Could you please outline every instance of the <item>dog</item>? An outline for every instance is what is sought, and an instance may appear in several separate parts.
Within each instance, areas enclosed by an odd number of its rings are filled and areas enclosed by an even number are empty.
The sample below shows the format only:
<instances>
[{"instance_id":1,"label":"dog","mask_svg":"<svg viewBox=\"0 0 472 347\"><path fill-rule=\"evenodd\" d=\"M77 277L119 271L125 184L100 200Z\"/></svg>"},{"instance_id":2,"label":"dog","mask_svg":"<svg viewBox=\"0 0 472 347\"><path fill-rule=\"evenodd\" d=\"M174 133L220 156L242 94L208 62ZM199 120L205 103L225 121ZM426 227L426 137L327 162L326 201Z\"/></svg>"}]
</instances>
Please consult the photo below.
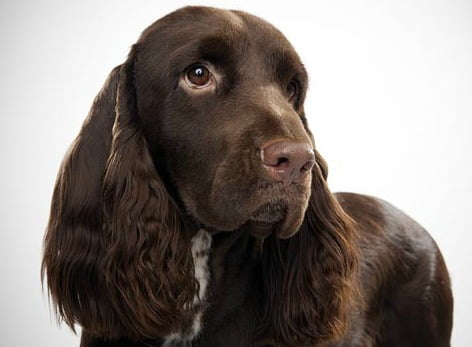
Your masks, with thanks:
<instances>
[{"instance_id":1,"label":"dog","mask_svg":"<svg viewBox=\"0 0 472 347\"><path fill-rule=\"evenodd\" d=\"M308 81L307 72L293 47L279 31L262 19L243 12L201 7L186 7L169 14L148 27L133 46L126 61L112 71L61 166L53 194L50 216L45 237L42 270L58 317L74 329L77 324L82 328L81 347L143 346L449 346L452 326L453 301L447 269L437 245L422 227L396 208L378 198L348 193L332 194L327 185L328 166L317 150L303 108Z\"/></svg>"}]
</instances>

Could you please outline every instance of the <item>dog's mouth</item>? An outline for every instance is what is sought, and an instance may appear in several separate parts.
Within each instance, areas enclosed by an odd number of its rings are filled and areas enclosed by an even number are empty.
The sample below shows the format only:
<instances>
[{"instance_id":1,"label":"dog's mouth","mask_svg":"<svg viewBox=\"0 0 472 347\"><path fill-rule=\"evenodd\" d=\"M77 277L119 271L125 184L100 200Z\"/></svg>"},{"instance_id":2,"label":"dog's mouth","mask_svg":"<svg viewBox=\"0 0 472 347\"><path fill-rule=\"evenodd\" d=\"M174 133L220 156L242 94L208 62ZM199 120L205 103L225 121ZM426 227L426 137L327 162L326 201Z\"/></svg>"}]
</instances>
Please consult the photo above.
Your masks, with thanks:
<instances>
[{"instance_id":1,"label":"dog's mouth","mask_svg":"<svg viewBox=\"0 0 472 347\"><path fill-rule=\"evenodd\" d=\"M212 189L210 210L200 209L202 213L197 213L198 205L187 203L192 209L188 214L193 216L197 225L203 227L208 231L215 234L222 232L230 232L242 230L254 237L262 240L272 234L281 239L289 238L298 232L303 222L311 192L309 182L292 184L288 187L281 184L263 181L248 189L246 194L236 194L233 189L226 188ZM238 198L230 198L234 193Z\"/></svg>"},{"instance_id":2,"label":"dog's mouth","mask_svg":"<svg viewBox=\"0 0 472 347\"><path fill-rule=\"evenodd\" d=\"M272 224L276 223L280 221L284 218L287 211L287 203L283 201L277 201L273 202L269 202L263 205L256 210L252 215L250 219L252 221Z\"/></svg>"},{"instance_id":3,"label":"dog's mouth","mask_svg":"<svg viewBox=\"0 0 472 347\"><path fill-rule=\"evenodd\" d=\"M249 233L254 237L258 239L264 239L283 225L288 213L288 203L284 201L281 200L277 201L272 201L264 204L255 211L250 218L247 224Z\"/></svg>"},{"instance_id":4,"label":"dog's mouth","mask_svg":"<svg viewBox=\"0 0 472 347\"><path fill-rule=\"evenodd\" d=\"M311 192L303 185L294 186L290 189L280 189L280 187L275 187L266 191L272 198L258 206L250 215L248 222L246 224L248 232L253 236L259 239L263 239L273 233L280 239L287 239L294 235L299 229L303 221L305 212L308 205L308 200ZM273 196L278 196L275 200Z\"/></svg>"}]
</instances>

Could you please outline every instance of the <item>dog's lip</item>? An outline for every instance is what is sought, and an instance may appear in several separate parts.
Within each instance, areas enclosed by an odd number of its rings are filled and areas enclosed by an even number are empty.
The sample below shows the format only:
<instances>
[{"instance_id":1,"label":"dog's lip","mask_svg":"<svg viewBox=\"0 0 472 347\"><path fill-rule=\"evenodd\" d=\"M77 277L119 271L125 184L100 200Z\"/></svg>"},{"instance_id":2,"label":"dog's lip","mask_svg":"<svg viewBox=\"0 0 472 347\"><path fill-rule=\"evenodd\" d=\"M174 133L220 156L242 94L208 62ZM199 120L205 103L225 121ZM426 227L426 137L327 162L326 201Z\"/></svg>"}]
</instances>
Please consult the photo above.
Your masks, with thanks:
<instances>
[{"instance_id":1,"label":"dog's lip","mask_svg":"<svg viewBox=\"0 0 472 347\"><path fill-rule=\"evenodd\" d=\"M259 239L263 239L270 235L270 234L278 229L280 225L284 224L285 219L287 212L288 207L286 202L282 200L276 200L267 202L259 206L252 214L250 218L247 223L248 229L251 235Z\"/></svg>"},{"instance_id":2,"label":"dog's lip","mask_svg":"<svg viewBox=\"0 0 472 347\"><path fill-rule=\"evenodd\" d=\"M295 222L299 219L299 217L296 210L292 209L288 209L286 214L283 220L278 226L276 232L276 236L281 239L287 239L293 236L298 230L297 224L299 224Z\"/></svg>"},{"instance_id":3,"label":"dog's lip","mask_svg":"<svg viewBox=\"0 0 472 347\"><path fill-rule=\"evenodd\" d=\"M273 224L277 223L284 219L287 212L288 207L288 203L282 200L276 200L274 201L270 201L263 204L258 207L251 215L250 220L252 221Z\"/></svg>"},{"instance_id":4,"label":"dog's lip","mask_svg":"<svg viewBox=\"0 0 472 347\"><path fill-rule=\"evenodd\" d=\"M293 184L288 187L284 186L280 183L269 182L262 180L253 188L251 196L247 197L244 202L239 206L234 204L234 200L222 200L222 205L227 206L229 201L233 202L230 208L225 209L233 213L220 215L215 210L213 214L219 218L215 220L206 220L193 216L200 226L208 231L212 234L217 234L221 232L230 232L242 230L258 239L263 239L273 233L277 238L284 239L292 237L299 229L307 206L310 193L307 184ZM273 208L280 212L274 213Z\"/></svg>"}]
</instances>

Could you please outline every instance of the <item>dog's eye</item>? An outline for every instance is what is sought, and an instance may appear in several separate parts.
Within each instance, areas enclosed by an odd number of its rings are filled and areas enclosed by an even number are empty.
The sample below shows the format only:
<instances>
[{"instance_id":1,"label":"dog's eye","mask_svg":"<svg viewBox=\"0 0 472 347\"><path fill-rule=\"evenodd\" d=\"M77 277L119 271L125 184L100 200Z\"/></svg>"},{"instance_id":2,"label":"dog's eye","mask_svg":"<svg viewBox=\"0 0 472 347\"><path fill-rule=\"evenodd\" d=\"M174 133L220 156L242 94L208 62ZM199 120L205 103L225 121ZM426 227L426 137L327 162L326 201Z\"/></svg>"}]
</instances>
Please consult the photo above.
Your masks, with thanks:
<instances>
[{"instance_id":1,"label":"dog's eye","mask_svg":"<svg viewBox=\"0 0 472 347\"><path fill-rule=\"evenodd\" d=\"M211 83L212 79L212 75L209 70L205 66L201 65L196 65L189 68L185 74L185 78L188 85L193 88L202 88L207 86Z\"/></svg>"},{"instance_id":2,"label":"dog's eye","mask_svg":"<svg viewBox=\"0 0 472 347\"><path fill-rule=\"evenodd\" d=\"M293 102L297 96L298 94L298 89L299 89L298 85L296 81L291 81L287 86L287 90L288 100L291 102Z\"/></svg>"}]
</instances>

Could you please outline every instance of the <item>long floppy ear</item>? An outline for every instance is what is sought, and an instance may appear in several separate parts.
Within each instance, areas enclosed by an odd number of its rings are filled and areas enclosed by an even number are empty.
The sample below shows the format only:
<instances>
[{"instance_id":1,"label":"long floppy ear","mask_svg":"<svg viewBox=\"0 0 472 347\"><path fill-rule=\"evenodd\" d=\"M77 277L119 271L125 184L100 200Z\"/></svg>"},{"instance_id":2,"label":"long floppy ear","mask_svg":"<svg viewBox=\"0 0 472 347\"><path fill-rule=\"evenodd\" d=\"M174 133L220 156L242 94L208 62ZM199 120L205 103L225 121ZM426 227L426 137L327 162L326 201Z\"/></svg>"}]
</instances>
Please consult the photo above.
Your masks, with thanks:
<instances>
[{"instance_id":1,"label":"long floppy ear","mask_svg":"<svg viewBox=\"0 0 472 347\"><path fill-rule=\"evenodd\" d=\"M333 340L341 336L347 329L347 316L357 295L356 283L358 264L357 233L354 223L348 215L344 212L334 196L327 187L327 166L323 158L316 151L316 163L312 172L312 191L305 219L298 233L288 240L281 240L271 237L265 244L263 259L264 284L267 298L265 312L263 319L265 331L269 330L273 340L267 343L281 344L289 346L314 345Z\"/></svg>"},{"instance_id":2,"label":"long floppy ear","mask_svg":"<svg viewBox=\"0 0 472 347\"><path fill-rule=\"evenodd\" d=\"M133 78L136 48L134 47L126 63L114 69L104 87L95 100L90 113L64 161L59 172L54 191L49 222L44 242L44 255L42 265L42 277L46 276L50 294L59 317L73 329L75 324L79 323L88 334L108 339L124 337L135 339L162 337L178 330L182 323L190 319L190 308L197 290L190 247L190 232L185 233L184 222L158 175L142 134L136 109L136 100Z\"/></svg>"}]
</instances>

